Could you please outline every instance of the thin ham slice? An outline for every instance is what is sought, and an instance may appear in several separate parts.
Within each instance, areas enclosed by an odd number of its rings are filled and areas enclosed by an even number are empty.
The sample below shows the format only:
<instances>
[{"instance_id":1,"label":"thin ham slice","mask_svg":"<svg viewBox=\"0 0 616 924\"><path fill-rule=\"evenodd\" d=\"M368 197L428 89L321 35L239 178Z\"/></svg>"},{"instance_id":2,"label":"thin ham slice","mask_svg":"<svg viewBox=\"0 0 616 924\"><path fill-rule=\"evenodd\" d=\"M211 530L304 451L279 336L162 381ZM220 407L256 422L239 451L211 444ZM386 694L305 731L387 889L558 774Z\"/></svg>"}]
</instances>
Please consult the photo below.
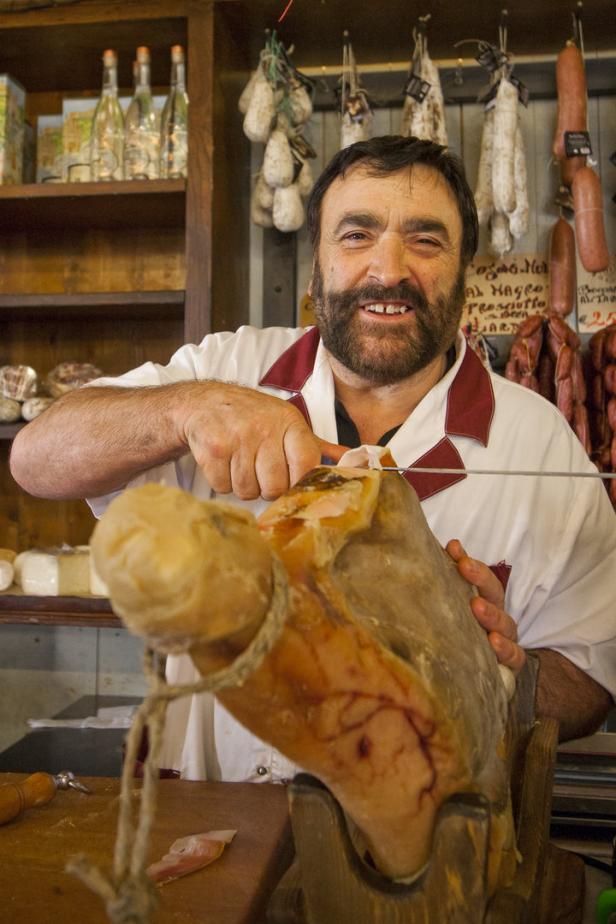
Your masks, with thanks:
<instances>
[{"instance_id":1,"label":"thin ham slice","mask_svg":"<svg viewBox=\"0 0 616 924\"><path fill-rule=\"evenodd\" d=\"M237 832L233 830L212 831L188 836L178 839L171 845L169 852L158 861L148 867L147 874L156 883L161 885L203 868L217 859L222 853L226 844L230 843Z\"/></svg>"}]
</instances>

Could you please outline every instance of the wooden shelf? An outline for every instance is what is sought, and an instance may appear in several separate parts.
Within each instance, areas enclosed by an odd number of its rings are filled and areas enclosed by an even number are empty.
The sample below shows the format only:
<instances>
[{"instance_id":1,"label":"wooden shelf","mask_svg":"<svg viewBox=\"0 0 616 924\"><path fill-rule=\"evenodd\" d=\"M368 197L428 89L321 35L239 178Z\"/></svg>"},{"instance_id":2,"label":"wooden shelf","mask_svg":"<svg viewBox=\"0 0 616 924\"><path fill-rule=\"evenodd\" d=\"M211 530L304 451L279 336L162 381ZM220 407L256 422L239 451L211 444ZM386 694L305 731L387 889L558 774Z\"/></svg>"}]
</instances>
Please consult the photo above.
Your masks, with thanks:
<instances>
[{"instance_id":1,"label":"wooden shelf","mask_svg":"<svg viewBox=\"0 0 616 924\"><path fill-rule=\"evenodd\" d=\"M161 291L74 293L56 293L0 294L0 317L6 312L15 320L15 311L19 312L19 318L62 317L94 317L99 316L138 317L145 316L150 317L181 318L183 314L185 294L183 290L167 290Z\"/></svg>"},{"instance_id":2,"label":"wooden shelf","mask_svg":"<svg viewBox=\"0 0 616 924\"><path fill-rule=\"evenodd\" d=\"M0 73L9 73L22 83L27 92L46 92L53 88L75 93L85 90L99 91L102 79L102 52L110 46L118 52L118 78L120 87L132 87L132 63L137 45L148 45L152 58L152 85L168 87L170 71L170 47L175 44L187 45L187 25L181 3L177 4L179 18L146 18L144 4L114 2L116 16L110 4L90 4L92 20L98 15L100 21L86 21L87 11L81 22L72 21L81 18L81 11L55 8L47 18L44 11L37 11L34 17L32 11L3 16L0 58ZM158 3L152 13L162 13L164 5Z\"/></svg>"},{"instance_id":3,"label":"wooden shelf","mask_svg":"<svg viewBox=\"0 0 616 924\"><path fill-rule=\"evenodd\" d=\"M98 628L103 627L122 627L122 621L113 613L109 600L101 597L51 596L27 596L22 593L0 593L0 624L11 624L81 626Z\"/></svg>"},{"instance_id":4,"label":"wooden shelf","mask_svg":"<svg viewBox=\"0 0 616 924\"><path fill-rule=\"evenodd\" d=\"M20 429L22 429L26 424L25 420L11 424L0 424L0 440L12 440Z\"/></svg>"},{"instance_id":5,"label":"wooden shelf","mask_svg":"<svg viewBox=\"0 0 616 924\"><path fill-rule=\"evenodd\" d=\"M99 183L22 184L0 186L0 221L5 228L9 227L13 230L84 229L103 228L107 229L180 228L184 226L186 180L165 180L124 181Z\"/></svg>"}]
</instances>

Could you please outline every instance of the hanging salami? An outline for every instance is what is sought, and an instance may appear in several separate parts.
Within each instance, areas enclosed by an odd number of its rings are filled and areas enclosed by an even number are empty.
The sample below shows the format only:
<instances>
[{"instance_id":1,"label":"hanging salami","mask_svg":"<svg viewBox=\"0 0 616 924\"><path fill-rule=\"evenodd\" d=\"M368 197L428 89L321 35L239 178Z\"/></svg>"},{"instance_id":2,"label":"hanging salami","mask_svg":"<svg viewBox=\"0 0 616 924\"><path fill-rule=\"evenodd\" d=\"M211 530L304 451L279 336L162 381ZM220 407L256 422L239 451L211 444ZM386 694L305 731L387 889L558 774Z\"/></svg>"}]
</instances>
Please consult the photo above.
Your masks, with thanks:
<instances>
[{"instance_id":1,"label":"hanging salami","mask_svg":"<svg viewBox=\"0 0 616 924\"><path fill-rule=\"evenodd\" d=\"M405 88L405 97L402 112L400 134L406 137L410 136L433 141L444 146L448 145L445 117L444 101L438 69L429 55L426 28L429 15L420 18L418 26L412 31L415 44Z\"/></svg>"}]
</instances>

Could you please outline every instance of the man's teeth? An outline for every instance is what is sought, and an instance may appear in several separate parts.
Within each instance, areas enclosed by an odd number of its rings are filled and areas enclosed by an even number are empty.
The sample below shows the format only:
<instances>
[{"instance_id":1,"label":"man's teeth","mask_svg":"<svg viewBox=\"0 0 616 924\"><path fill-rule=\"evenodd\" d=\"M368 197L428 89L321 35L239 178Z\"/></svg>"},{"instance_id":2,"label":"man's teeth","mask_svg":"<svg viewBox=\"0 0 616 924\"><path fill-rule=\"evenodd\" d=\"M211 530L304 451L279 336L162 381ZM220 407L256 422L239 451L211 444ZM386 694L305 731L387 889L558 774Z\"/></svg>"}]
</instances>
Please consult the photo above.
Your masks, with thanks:
<instances>
[{"instance_id":1,"label":"man's teeth","mask_svg":"<svg viewBox=\"0 0 616 924\"><path fill-rule=\"evenodd\" d=\"M406 305L396 305L384 303L373 303L364 305L365 310L375 313L398 314L402 314L411 309Z\"/></svg>"}]
</instances>

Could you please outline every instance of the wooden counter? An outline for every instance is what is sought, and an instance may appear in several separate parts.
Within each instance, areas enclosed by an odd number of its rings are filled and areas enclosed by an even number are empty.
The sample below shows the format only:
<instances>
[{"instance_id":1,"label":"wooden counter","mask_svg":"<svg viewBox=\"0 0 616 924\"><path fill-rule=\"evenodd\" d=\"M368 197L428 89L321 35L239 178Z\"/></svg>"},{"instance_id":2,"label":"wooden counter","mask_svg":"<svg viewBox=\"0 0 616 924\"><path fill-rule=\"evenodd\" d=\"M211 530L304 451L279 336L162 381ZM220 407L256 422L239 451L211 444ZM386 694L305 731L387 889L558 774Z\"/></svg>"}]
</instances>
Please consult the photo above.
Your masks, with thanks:
<instances>
[{"instance_id":1,"label":"wooden counter","mask_svg":"<svg viewBox=\"0 0 616 924\"><path fill-rule=\"evenodd\" d=\"M291 836L285 787L266 784L234 784L162 780L151 844L151 862L161 858L176 838L208 830L234 828L239 831L220 859L210 866L160 888L161 903L151 924L262 924L269 897L291 857ZM49 804L29 810L24 816L0 828L0 918L4 921L22 921L28 924L72 924L76 921L108 924L102 901L71 875L63 872L67 859L77 853L85 853L89 859L108 870L111 865L118 805L119 779L91 778L84 780L94 790L92 795L60 790ZM25 774L0 774L0 784L24 778Z\"/></svg>"}]
</instances>

